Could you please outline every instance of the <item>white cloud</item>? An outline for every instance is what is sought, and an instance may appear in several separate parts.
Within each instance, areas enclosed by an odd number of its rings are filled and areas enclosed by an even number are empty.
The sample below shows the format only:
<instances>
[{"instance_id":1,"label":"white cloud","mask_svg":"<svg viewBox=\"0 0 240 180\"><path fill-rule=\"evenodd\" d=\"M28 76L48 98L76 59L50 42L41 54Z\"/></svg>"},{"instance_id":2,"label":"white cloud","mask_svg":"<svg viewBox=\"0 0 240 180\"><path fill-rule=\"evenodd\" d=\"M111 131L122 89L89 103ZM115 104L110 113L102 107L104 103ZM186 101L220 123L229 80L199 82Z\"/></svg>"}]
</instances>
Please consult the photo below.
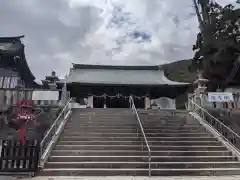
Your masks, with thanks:
<instances>
[{"instance_id":1,"label":"white cloud","mask_svg":"<svg viewBox=\"0 0 240 180\"><path fill-rule=\"evenodd\" d=\"M235 3L238 1L236 0L217 0L218 3L223 6L230 4L233 4L235 6L239 6L239 4Z\"/></svg>"},{"instance_id":2,"label":"white cloud","mask_svg":"<svg viewBox=\"0 0 240 180\"><path fill-rule=\"evenodd\" d=\"M188 0L182 0L180 4L173 0L158 1L134 0L130 1L122 0L113 0L110 6L108 3L107 8L102 10L105 12L104 20L105 20L101 27L84 42L84 45L91 47L91 51L88 51L88 61L96 63L96 61L100 63L105 64L110 62L118 64L156 64L192 57L191 46L195 40L195 35L198 30L196 17L191 15L194 11L192 7L192 2ZM126 35L135 31L144 32L151 35L151 41L144 43L135 43L132 38ZM109 23L113 19L117 24L112 23L109 28ZM179 11L182 7L186 11ZM85 52L85 49L80 49L84 52Z\"/></svg>"},{"instance_id":3,"label":"white cloud","mask_svg":"<svg viewBox=\"0 0 240 180\"><path fill-rule=\"evenodd\" d=\"M102 64L136 64L140 65L149 64L159 64L192 57L191 45L195 42L198 25L192 5L192 0L96 0L55 0L49 1L33 0L11 1L0 1L0 7L1 25L0 36L10 36L24 34L26 35L25 41L27 59L32 70L38 79L41 79L53 69L55 69L59 75L64 76L70 67L72 62L77 63Z\"/></svg>"}]
</instances>

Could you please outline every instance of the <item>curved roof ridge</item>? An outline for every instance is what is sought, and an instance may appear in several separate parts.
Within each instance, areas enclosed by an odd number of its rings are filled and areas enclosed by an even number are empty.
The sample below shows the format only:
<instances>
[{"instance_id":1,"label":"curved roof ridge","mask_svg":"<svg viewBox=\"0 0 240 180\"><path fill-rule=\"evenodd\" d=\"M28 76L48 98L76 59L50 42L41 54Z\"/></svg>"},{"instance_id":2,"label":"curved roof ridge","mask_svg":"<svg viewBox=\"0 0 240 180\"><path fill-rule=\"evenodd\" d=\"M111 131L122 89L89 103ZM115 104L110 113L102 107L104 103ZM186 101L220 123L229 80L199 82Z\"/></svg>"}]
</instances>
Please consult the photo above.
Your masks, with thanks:
<instances>
[{"instance_id":1,"label":"curved roof ridge","mask_svg":"<svg viewBox=\"0 0 240 180\"><path fill-rule=\"evenodd\" d=\"M161 68L160 66L156 65L149 66L139 65L100 65L94 64L96 65L92 64L73 64L73 69L105 69L122 70L160 70Z\"/></svg>"},{"instance_id":2,"label":"curved roof ridge","mask_svg":"<svg viewBox=\"0 0 240 180\"><path fill-rule=\"evenodd\" d=\"M4 37L0 37L0 41L5 42L10 42L16 40L21 40L19 39L26 37L23 35L19 36L14 36Z\"/></svg>"},{"instance_id":3,"label":"curved roof ridge","mask_svg":"<svg viewBox=\"0 0 240 180\"><path fill-rule=\"evenodd\" d=\"M188 86L188 83L184 83L172 81L165 77L164 70L160 69L162 67L156 66L112 66L92 65L76 65L71 71L68 77L65 78L68 84L74 83L87 84L91 84L114 85L137 85L152 86L167 85Z\"/></svg>"}]
</instances>

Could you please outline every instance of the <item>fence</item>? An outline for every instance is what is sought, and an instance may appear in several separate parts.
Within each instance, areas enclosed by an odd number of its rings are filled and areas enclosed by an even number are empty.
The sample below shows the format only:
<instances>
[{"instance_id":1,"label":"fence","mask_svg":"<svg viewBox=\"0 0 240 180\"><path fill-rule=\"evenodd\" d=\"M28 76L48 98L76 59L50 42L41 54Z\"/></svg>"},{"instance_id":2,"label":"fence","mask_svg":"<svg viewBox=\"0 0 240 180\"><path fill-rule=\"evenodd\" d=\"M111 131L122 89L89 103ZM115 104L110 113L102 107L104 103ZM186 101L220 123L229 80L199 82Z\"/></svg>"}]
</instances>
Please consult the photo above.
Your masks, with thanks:
<instances>
[{"instance_id":1,"label":"fence","mask_svg":"<svg viewBox=\"0 0 240 180\"><path fill-rule=\"evenodd\" d=\"M63 129L65 125L67 120L69 119L72 112L71 109L71 105L72 99L70 99L65 106L54 122L50 128L46 133L44 137L41 142L40 147L41 148L40 153L41 158L40 161L40 167L43 167L52 149Z\"/></svg>"},{"instance_id":2,"label":"fence","mask_svg":"<svg viewBox=\"0 0 240 180\"><path fill-rule=\"evenodd\" d=\"M2 143L1 155L0 160L0 173L30 173L34 175L38 172L39 155L40 151L40 142L36 140L26 140L24 144L23 144L18 140L3 140Z\"/></svg>"},{"instance_id":3,"label":"fence","mask_svg":"<svg viewBox=\"0 0 240 180\"><path fill-rule=\"evenodd\" d=\"M224 124L218 119L213 116L206 110L195 102L193 100L189 99L189 109L198 114L201 119L205 122L209 124L212 128L216 130L224 140L231 144L230 148L238 158L240 161L240 153L238 149L240 148L240 136L234 131L229 127Z\"/></svg>"},{"instance_id":4,"label":"fence","mask_svg":"<svg viewBox=\"0 0 240 180\"><path fill-rule=\"evenodd\" d=\"M206 93L202 93L201 96L201 106L205 108L211 108L228 109L235 109L240 108L240 99L237 94L233 93L233 97L234 101L232 102L209 102L208 99L208 94ZM189 94L188 97L188 99L195 101L195 94ZM188 103L188 108L189 106L189 101Z\"/></svg>"},{"instance_id":5,"label":"fence","mask_svg":"<svg viewBox=\"0 0 240 180\"><path fill-rule=\"evenodd\" d=\"M15 104L19 101L24 99L25 100L32 100L33 94L33 92L37 90L38 89L0 89L0 111L6 110L8 107ZM61 98L58 99L60 100L33 100L33 104L39 106L44 105L48 105L57 106L59 103ZM44 91L46 90L42 90L40 91Z\"/></svg>"}]
</instances>

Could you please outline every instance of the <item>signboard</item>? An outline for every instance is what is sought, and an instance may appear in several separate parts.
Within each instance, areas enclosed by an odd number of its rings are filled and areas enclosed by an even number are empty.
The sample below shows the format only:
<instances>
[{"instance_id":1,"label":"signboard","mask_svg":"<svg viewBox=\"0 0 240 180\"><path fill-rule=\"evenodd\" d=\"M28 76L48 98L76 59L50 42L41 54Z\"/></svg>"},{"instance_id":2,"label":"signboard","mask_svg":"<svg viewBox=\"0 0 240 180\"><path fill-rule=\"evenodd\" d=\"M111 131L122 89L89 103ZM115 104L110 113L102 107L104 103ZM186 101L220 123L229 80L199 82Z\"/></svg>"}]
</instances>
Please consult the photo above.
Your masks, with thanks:
<instances>
[{"instance_id":1,"label":"signboard","mask_svg":"<svg viewBox=\"0 0 240 180\"><path fill-rule=\"evenodd\" d=\"M208 95L208 101L211 102L228 102L233 101L233 94L229 92L209 92Z\"/></svg>"},{"instance_id":2,"label":"signboard","mask_svg":"<svg viewBox=\"0 0 240 180\"><path fill-rule=\"evenodd\" d=\"M33 91L32 100L58 100L59 98L59 92L57 91Z\"/></svg>"}]
</instances>

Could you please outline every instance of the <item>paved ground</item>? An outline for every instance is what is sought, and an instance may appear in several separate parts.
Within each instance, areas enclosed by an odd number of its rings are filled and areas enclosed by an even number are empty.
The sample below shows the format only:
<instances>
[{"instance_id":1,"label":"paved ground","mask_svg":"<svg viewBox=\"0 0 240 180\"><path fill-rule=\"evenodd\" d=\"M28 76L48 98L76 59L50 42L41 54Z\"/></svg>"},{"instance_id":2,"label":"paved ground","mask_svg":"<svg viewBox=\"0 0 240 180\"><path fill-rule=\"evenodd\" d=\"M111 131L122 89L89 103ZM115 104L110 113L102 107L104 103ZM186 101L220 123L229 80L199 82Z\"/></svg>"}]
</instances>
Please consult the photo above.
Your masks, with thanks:
<instances>
[{"instance_id":1,"label":"paved ground","mask_svg":"<svg viewBox=\"0 0 240 180\"><path fill-rule=\"evenodd\" d=\"M204 177L203 176L199 177L179 177L181 176L175 177L150 177L152 178L146 177L121 177L117 176L99 177L94 176L90 177L71 177L69 176L65 177L61 176L59 177L44 177L28 178L23 179L26 180L240 180L240 176L226 176L212 177L208 176ZM4 180L6 179L2 179L0 176L0 180ZM11 179L7 179L5 180L9 180Z\"/></svg>"}]
</instances>

